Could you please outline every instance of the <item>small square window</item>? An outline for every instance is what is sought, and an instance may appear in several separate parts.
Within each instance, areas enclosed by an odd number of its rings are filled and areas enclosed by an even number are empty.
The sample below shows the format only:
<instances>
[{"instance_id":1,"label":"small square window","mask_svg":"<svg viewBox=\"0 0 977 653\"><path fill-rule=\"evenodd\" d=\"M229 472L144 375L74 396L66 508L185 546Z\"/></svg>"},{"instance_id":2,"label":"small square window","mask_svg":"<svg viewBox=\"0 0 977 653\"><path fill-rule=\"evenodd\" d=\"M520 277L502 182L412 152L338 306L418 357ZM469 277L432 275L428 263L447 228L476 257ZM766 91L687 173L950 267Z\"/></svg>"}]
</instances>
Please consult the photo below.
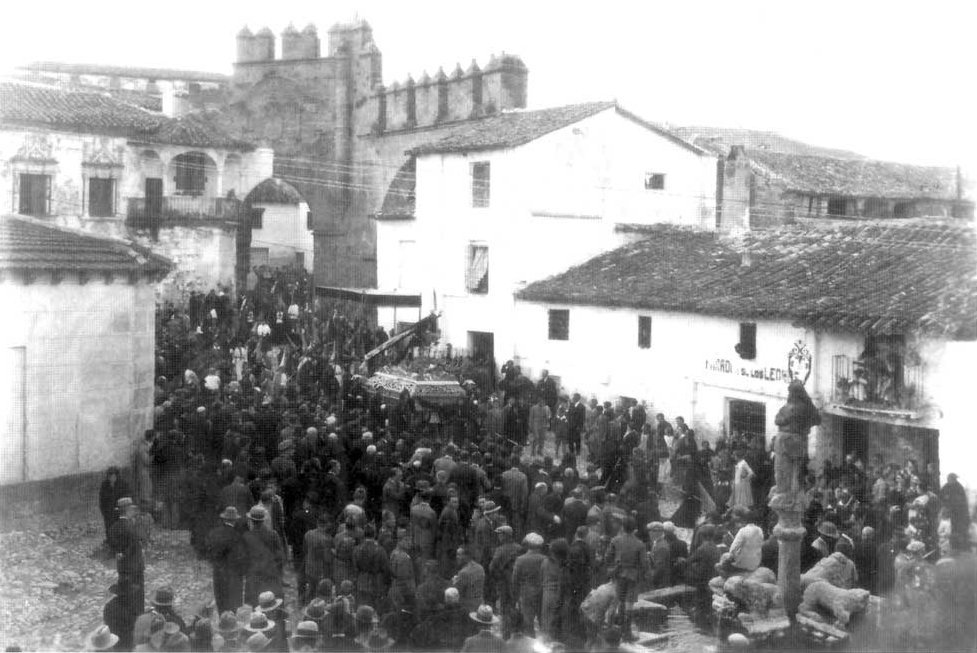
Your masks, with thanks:
<instances>
[{"instance_id":1,"label":"small square window","mask_svg":"<svg viewBox=\"0 0 977 653\"><path fill-rule=\"evenodd\" d=\"M665 186L665 173L645 173L645 190L664 190Z\"/></svg>"},{"instance_id":2,"label":"small square window","mask_svg":"<svg viewBox=\"0 0 977 653\"><path fill-rule=\"evenodd\" d=\"M565 341L569 340L569 309L552 309L548 311L548 340L560 340Z\"/></svg>"},{"instance_id":3,"label":"small square window","mask_svg":"<svg viewBox=\"0 0 977 653\"><path fill-rule=\"evenodd\" d=\"M313 212L307 210L306 215L306 229L310 231L314 230Z\"/></svg>"},{"instance_id":4,"label":"small square window","mask_svg":"<svg viewBox=\"0 0 977 653\"><path fill-rule=\"evenodd\" d=\"M650 348L651 344L651 336L652 320L650 316L638 316L638 344L639 348L646 349Z\"/></svg>"},{"instance_id":5,"label":"small square window","mask_svg":"<svg viewBox=\"0 0 977 653\"><path fill-rule=\"evenodd\" d=\"M735 345L735 350L743 360L754 360L756 357L756 343L757 327L756 323L749 322L747 323L740 323L739 328L739 342Z\"/></svg>"},{"instance_id":6,"label":"small square window","mask_svg":"<svg viewBox=\"0 0 977 653\"><path fill-rule=\"evenodd\" d=\"M264 208L259 208L255 209L251 209L250 216L251 229L259 229L263 228L263 214L265 210Z\"/></svg>"},{"instance_id":7,"label":"small square window","mask_svg":"<svg viewBox=\"0 0 977 653\"><path fill-rule=\"evenodd\" d=\"M471 173L472 195L472 207L477 208L487 208L490 204L490 162L472 162L470 168Z\"/></svg>"}]
</instances>

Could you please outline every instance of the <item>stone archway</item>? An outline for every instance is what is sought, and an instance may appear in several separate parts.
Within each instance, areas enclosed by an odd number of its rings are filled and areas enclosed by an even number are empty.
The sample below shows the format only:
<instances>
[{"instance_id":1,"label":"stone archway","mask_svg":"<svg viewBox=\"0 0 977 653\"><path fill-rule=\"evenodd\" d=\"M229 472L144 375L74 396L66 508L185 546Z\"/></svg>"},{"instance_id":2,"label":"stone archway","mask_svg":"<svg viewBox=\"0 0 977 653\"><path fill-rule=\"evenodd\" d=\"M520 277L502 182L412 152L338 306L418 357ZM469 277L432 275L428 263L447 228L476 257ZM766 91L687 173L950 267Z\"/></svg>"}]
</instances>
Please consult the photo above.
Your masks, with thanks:
<instances>
[{"instance_id":1,"label":"stone archway","mask_svg":"<svg viewBox=\"0 0 977 653\"><path fill-rule=\"evenodd\" d=\"M280 267L289 260L288 250L292 250L291 261L310 271L312 263L312 224L308 200L294 185L280 178L271 177L258 184L246 195L242 204L237 234L237 276L240 287L247 287L249 273L256 264L266 263L274 267ZM265 258L261 261L255 259L259 253ZM254 250L267 250L260 253Z\"/></svg>"}]
</instances>

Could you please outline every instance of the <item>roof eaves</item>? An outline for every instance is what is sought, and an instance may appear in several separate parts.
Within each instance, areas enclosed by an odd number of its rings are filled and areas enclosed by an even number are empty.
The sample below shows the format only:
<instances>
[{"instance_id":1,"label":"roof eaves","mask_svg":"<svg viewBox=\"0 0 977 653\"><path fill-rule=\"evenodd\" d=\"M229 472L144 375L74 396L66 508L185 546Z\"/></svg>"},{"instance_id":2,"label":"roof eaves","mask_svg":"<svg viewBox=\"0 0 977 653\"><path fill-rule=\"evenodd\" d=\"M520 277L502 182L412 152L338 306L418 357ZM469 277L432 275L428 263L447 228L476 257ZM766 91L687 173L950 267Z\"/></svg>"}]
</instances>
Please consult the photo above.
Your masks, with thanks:
<instances>
[{"instance_id":1,"label":"roof eaves","mask_svg":"<svg viewBox=\"0 0 977 653\"><path fill-rule=\"evenodd\" d=\"M614 105L617 113L628 119L665 138L673 143L691 151L701 156L716 156L713 152L688 141L673 133L672 132L642 118L636 114L625 109L616 103Z\"/></svg>"}]
</instances>

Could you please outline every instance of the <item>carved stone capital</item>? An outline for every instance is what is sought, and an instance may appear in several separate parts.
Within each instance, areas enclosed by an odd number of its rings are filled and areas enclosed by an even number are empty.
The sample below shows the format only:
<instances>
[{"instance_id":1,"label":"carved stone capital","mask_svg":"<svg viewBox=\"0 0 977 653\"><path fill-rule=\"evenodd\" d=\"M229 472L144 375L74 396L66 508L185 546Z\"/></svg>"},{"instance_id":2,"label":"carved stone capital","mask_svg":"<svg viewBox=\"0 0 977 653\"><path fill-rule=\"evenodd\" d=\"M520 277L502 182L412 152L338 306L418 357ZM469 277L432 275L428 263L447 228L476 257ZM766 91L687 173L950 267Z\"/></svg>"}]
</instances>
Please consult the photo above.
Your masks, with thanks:
<instances>
[{"instance_id":1,"label":"carved stone capital","mask_svg":"<svg viewBox=\"0 0 977 653\"><path fill-rule=\"evenodd\" d=\"M796 526L778 523L773 530L773 534L778 540L790 542L802 540L806 534L806 529L802 526Z\"/></svg>"}]
</instances>

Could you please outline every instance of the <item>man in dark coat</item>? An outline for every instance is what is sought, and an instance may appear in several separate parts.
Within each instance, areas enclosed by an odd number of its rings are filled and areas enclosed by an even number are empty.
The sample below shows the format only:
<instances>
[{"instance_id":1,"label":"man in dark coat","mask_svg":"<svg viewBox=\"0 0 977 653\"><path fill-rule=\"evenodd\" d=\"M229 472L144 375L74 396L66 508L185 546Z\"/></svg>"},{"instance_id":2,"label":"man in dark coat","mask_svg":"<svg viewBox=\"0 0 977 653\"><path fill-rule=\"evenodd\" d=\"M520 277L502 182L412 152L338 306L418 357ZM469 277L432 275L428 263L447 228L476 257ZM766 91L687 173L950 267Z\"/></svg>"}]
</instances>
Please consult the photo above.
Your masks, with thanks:
<instances>
[{"instance_id":1,"label":"man in dark coat","mask_svg":"<svg viewBox=\"0 0 977 653\"><path fill-rule=\"evenodd\" d=\"M541 373L541 379L537 382L535 390L536 398L542 398L545 405L549 407L552 415L555 416L559 397L559 393L556 383L553 378L549 376L548 370L544 369Z\"/></svg>"},{"instance_id":2,"label":"man in dark coat","mask_svg":"<svg viewBox=\"0 0 977 653\"><path fill-rule=\"evenodd\" d=\"M109 628L112 633L118 635L119 640L112 650L121 651L130 651L133 647L133 629L138 613L133 611L131 601L125 596L121 594L117 583L108 588L110 598L103 609L103 621Z\"/></svg>"},{"instance_id":3,"label":"man in dark coat","mask_svg":"<svg viewBox=\"0 0 977 653\"><path fill-rule=\"evenodd\" d=\"M221 489L220 496L220 506L225 507L231 506L235 507L239 515L246 515L250 508L254 503L254 499L249 488L244 483L244 476L236 472L233 479L230 484Z\"/></svg>"},{"instance_id":4,"label":"man in dark coat","mask_svg":"<svg viewBox=\"0 0 977 653\"><path fill-rule=\"evenodd\" d=\"M940 490L940 504L948 510L951 523L951 535L955 541L966 543L970 524L968 503L966 493L959 481L956 473L948 473L947 481Z\"/></svg>"},{"instance_id":5,"label":"man in dark coat","mask_svg":"<svg viewBox=\"0 0 977 653\"><path fill-rule=\"evenodd\" d=\"M380 599L385 596L390 577L389 559L386 552L376 541L376 532L373 524L367 524L364 530L364 540L354 549L353 558L356 574L356 597L359 605L377 606Z\"/></svg>"},{"instance_id":6,"label":"man in dark coat","mask_svg":"<svg viewBox=\"0 0 977 653\"><path fill-rule=\"evenodd\" d=\"M513 528L508 525L502 525L494 530L500 542L493 554L488 570L489 582L494 585L495 593L499 598L500 608L503 620L503 635L507 637L511 632L517 599L512 582L512 573L516 558L522 554L522 548L513 541Z\"/></svg>"},{"instance_id":7,"label":"man in dark coat","mask_svg":"<svg viewBox=\"0 0 977 653\"><path fill-rule=\"evenodd\" d=\"M131 496L128 484L121 475L118 467L112 466L106 470L105 478L100 486L99 497L99 508L104 521L107 542L108 532L119 516L116 509L118 500L124 497Z\"/></svg>"},{"instance_id":8,"label":"man in dark coat","mask_svg":"<svg viewBox=\"0 0 977 653\"><path fill-rule=\"evenodd\" d=\"M256 506L248 513L249 529L243 536L248 558L248 565L245 580L245 602L256 607L259 594L266 591L271 591L277 596L283 596L283 585L282 578L285 556L281 540L275 532L263 525L267 517L267 511L260 506Z\"/></svg>"},{"instance_id":9,"label":"man in dark coat","mask_svg":"<svg viewBox=\"0 0 977 653\"><path fill-rule=\"evenodd\" d=\"M244 578L244 574L248 566L247 550L244 543L242 526L239 513L234 506L227 506L220 514L221 523L209 531L205 539L207 555L213 566L213 582L215 601L219 612L233 611L242 605Z\"/></svg>"},{"instance_id":10,"label":"man in dark coat","mask_svg":"<svg viewBox=\"0 0 977 653\"><path fill-rule=\"evenodd\" d=\"M568 450L575 455L579 455L580 451L582 434L585 426L586 418L586 408L582 401L579 393L574 393L571 400L571 404L567 414L568 442Z\"/></svg>"},{"instance_id":11,"label":"man in dark coat","mask_svg":"<svg viewBox=\"0 0 977 653\"><path fill-rule=\"evenodd\" d=\"M133 519L138 510L129 497L123 497L117 503L119 518L110 528L107 539L109 548L115 555L117 563L118 581L119 590L122 595L131 597L133 610L137 613L143 612L145 580L145 562L141 543Z\"/></svg>"}]
</instances>

